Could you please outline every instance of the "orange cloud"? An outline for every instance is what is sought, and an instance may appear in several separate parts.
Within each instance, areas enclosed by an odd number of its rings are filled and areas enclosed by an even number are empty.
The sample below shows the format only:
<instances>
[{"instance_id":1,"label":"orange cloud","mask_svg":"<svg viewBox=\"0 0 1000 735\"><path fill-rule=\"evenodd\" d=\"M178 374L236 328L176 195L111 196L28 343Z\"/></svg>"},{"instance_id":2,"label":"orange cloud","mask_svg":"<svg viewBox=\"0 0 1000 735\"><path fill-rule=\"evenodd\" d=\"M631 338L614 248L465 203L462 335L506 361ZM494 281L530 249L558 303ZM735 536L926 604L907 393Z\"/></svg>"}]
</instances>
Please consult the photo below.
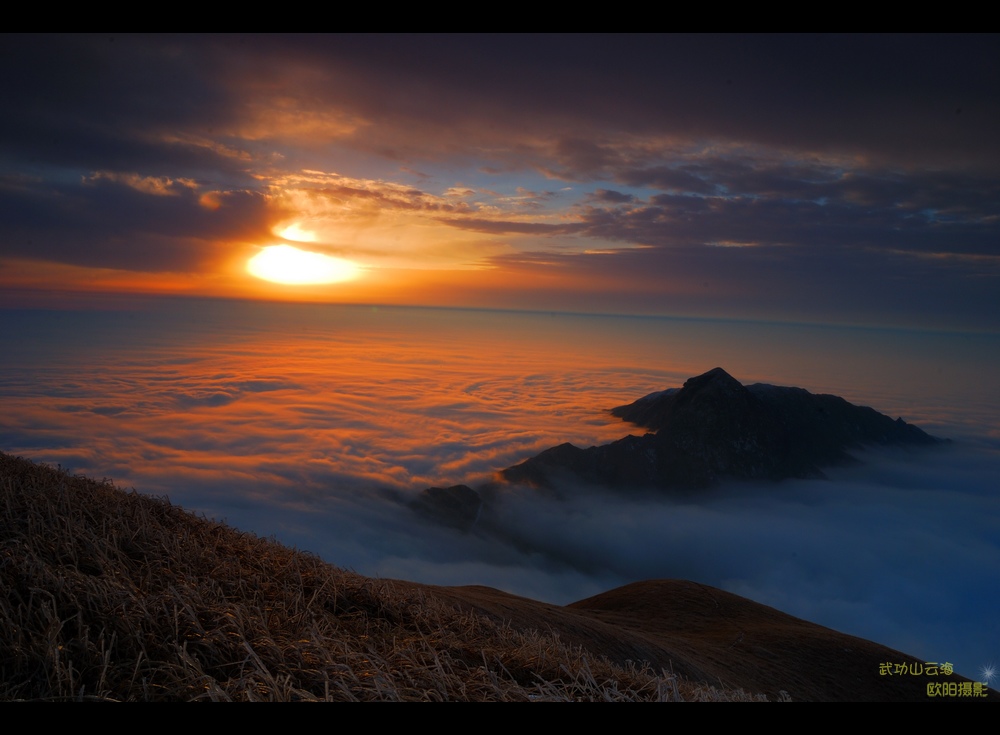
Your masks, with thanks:
<instances>
[{"instance_id":1,"label":"orange cloud","mask_svg":"<svg viewBox=\"0 0 1000 735\"><path fill-rule=\"evenodd\" d=\"M83 177L83 184L91 184L101 181L110 181L119 183L146 194L157 196L178 196L183 189L194 190L199 186L192 178L177 178L144 176L134 173L128 173L109 171L98 171L91 175Z\"/></svg>"}]
</instances>

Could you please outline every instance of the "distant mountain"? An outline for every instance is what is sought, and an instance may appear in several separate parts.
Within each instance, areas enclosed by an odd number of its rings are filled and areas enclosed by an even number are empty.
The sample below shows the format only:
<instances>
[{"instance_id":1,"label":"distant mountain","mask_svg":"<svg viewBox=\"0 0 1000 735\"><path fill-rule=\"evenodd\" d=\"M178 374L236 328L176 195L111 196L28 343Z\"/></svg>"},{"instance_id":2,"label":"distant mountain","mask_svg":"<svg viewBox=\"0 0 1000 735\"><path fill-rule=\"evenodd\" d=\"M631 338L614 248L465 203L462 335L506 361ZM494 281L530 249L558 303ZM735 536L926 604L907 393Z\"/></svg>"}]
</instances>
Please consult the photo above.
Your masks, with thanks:
<instances>
[{"instance_id":1,"label":"distant mountain","mask_svg":"<svg viewBox=\"0 0 1000 735\"><path fill-rule=\"evenodd\" d=\"M612 414L653 432L638 437L630 435L613 443L582 449L566 442L499 473L505 481L547 487L562 476L604 486L686 490L706 487L724 478L754 480L823 477L822 468L851 461L850 451L868 446L907 445L932 445L942 441L899 419L894 420L868 407L856 406L837 396L811 393L803 389L760 384L744 386L719 367L687 380L681 388L655 392L627 405L612 409Z\"/></svg>"},{"instance_id":2,"label":"distant mountain","mask_svg":"<svg viewBox=\"0 0 1000 735\"><path fill-rule=\"evenodd\" d=\"M683 386L649 394L627 405L611 409L612 415L652 431L641 436L630 435L609 444L584 449L565 442L498 473L501 480L551 490L562 480L625 491L689 492L709 487L723 479L775 481L793 478L824 478L823 468L856 461L850 452L870 446L930 446L949 441L936 438L900 418L892 419L868 407L854 405L837 396L811 393L800 388L758 384L744 386L720 367L687 380ZM488 509L502 482L471 488L465 485L428 488L410 503L418 512L444 524L463 529L493 527ZM492 529L507 538L512 531Z\"/></svg>"}]
</instances>

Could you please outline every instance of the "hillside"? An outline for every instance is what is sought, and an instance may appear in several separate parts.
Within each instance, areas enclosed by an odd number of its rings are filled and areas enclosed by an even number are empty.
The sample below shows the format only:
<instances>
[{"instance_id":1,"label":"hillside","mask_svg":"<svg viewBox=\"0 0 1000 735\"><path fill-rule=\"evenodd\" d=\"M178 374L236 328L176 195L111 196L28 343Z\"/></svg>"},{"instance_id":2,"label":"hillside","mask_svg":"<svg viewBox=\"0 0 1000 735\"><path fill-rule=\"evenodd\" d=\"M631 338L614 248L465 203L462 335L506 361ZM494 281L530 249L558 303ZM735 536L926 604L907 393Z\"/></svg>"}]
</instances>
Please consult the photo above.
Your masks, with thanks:
<instances>
[{"instance_id":1,"label":"hillside","mask_svg":"<svg viewBox=\"0 0 1000 735\"><path fill-rule=\"evenodd\" d=\"M561 608L484 588L443 588L365 577L338 569L310 555L191 514L168 503L0 453L0 700L411 700L523 701L528 700L732 700L781 698L831 700L872 699L923 700L926 678L878 676L879 662L917 662L903 654L802 621L719 590L688 582L659 581L632 585Z\"/></svg>"}]
</instances>

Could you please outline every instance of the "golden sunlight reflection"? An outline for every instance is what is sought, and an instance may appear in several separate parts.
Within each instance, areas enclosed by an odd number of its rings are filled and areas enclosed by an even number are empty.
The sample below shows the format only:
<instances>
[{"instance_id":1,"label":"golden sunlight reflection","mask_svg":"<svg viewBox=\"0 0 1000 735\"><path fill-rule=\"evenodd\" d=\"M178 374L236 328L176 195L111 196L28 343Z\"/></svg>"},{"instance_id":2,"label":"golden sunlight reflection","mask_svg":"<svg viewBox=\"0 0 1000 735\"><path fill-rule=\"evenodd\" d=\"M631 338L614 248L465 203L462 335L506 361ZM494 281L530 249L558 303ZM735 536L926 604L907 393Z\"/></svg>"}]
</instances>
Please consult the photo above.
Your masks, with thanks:
<instances>
[{"instance_id":1,"label":"golden sunlight reflection","mask_svg":"<svg viewBox=\"0 0 1000 735\"><path fill-rule=\"evenodd\" d=\"M304 228L297 222L282 228L274 233L284 239L299 242L314 242L318 239L316 233Z\"/></svg>"},{"instance_id":2,"label":"golden sunlight reflection","mask_svg":"<svg viewBox=\"0 0 1000 735\"><path fill-rule=\"evenodd\" d=\"M287 245L266 246L247 262L247 270L251 275L264 280L289 285L301 285L333 283L354 279L360 274L360 267L350 261L300 249Z\"/></svg>"}]
</instances>

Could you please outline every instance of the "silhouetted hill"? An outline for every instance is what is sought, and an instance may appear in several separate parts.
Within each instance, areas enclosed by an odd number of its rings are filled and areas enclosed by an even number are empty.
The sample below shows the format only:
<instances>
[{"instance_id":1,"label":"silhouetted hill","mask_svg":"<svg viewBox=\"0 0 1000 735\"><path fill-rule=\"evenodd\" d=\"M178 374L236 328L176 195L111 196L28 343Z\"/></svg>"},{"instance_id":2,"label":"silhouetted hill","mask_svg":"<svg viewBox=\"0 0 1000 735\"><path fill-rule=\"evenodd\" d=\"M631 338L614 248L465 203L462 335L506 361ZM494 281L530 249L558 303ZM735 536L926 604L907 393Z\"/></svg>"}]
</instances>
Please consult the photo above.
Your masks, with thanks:
<instances>
[{"instance_id":1,"label":"silhouetted hill","mask_svg":"<svg viewBox=\"0 0 1000 735\"><path fill-rule=\"evenodd\" d=\"M505 481L547 487L560 477L569 477L602 486L686 490L708 486L723 478L758 480L823 477L822 468L851 460L850 450L871 446L936 444L941 441L900 419L894 420L868 407L856 406L836 396L812 394L802 389L759 384L745 387L719 367L685 381L683 387L650 394L626 406L612 408L612 414L654 432L639 437L630 435L610 444L582 449L566 442L499 473Z\"/></svg>"},{"instance_id":2,"label":"silhouetted hill","mask_svg":"<svg viewBox=\"0 0 1000 735\"><path fill-rule=\"evenodd\" d=\"M913 675L930 670L927 662L867 640L837 632L707 585L684 580L649 580L630 584L565 606L548 605L484 587L437 588L439 593L465 609L499 619L519 629L538 628L556 633L561 640L601 654L613 661L646 661L656 670L672 671L684 679L761 692L774 701L787 695L794 701L928 701L927 685L969 680L953 675ZM998 701L993 689L984 697L961 697L962 701ZM955 702L958 696L935 699Z\"/></svg>"},{"instance_id":3,"label":"silhouetted hill","mask_svg":"<svg viewBox=\"0 0 1000 735\"><path fill-rule=\"evenodd\" d=\"M750 700L746 691L801 700L925 701L927 684L974 685L958 676L882 675L883 665L917 667L925 664L905 654L803 621L720 590L690 582L665 580L631 584L562 608L482 587L442 587L368 578L333 567L315 557L193 515L161 499L147 497L0 453L0 700L239 700L243 701L364 700L583 701ZM997 701L993 690L977 701Z\"/></svg>"}]
</instances>

